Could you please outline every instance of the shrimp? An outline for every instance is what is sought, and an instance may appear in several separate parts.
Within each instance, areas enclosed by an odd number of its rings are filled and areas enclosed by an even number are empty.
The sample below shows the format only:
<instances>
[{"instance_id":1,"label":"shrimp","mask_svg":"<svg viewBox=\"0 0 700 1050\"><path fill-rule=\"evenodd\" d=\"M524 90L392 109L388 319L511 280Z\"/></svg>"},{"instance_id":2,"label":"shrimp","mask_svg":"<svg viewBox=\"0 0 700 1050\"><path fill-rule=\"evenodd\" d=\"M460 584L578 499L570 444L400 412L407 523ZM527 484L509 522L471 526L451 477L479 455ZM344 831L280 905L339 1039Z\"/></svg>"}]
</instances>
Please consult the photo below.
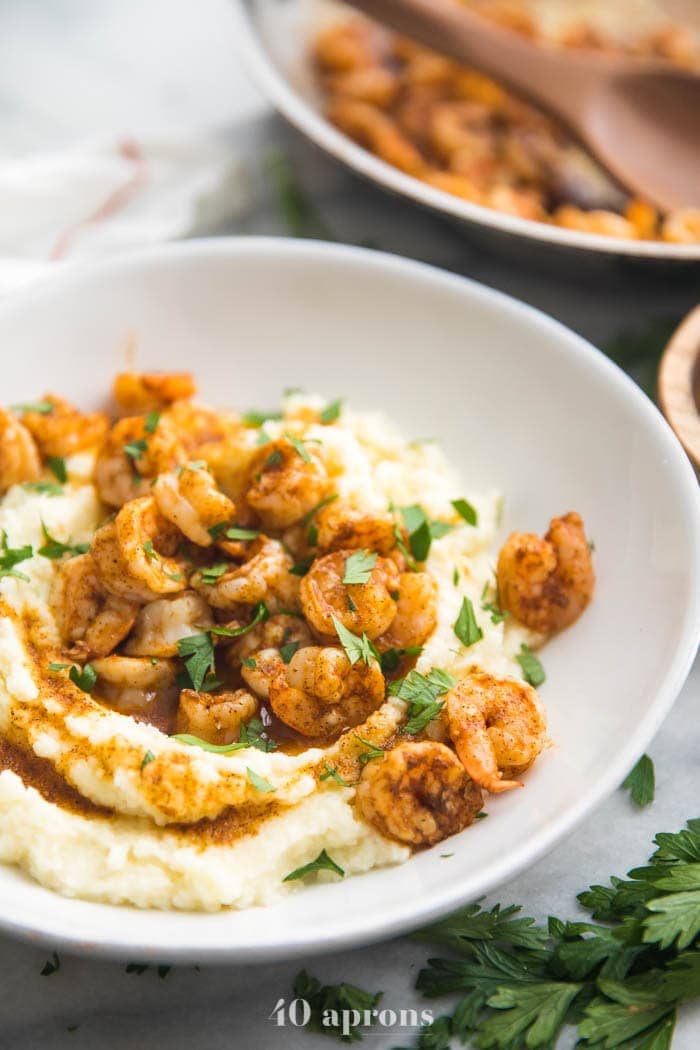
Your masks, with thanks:
<instances>
[{"instance_id":1,"label":"shrimp","mask_svg":"<svg viewBox=\"0 0 700 1050\"><path fill-rule=\"evenodd\" d=\"M328 78L326 85L328 91L335 96L361 100L381 108L386 108L395 100L400 88L399 76L394 72L380 66L375 66L342 72Z\"/></svg>"},{"instance_id":2,"label":"shrimp","mask_svg":"<svg viewBox=\"0 0 700 1050\"><path fill-rule=\"evenodd\" d=\"M191 734L216 745L226 745L238 740L242 724L258 714L258 700L244 689L215 693L199 692L189 689L183 689L180 693L175 729L178 734Z\"/></svg>"},{"instance_id":3,"label":"shrimp","mask_svg":"<svg viewBox=\"0 0 700 1050\"><path fill-rule=\"evenodd\" d=\"M558 207L552 216L555 224L566 228L584 232L628 239L636 239L637 231L631 221L616 213L608 210L600 209L585 211L572 204L563 204Z\"/></svg>"},{"instance_id":4,"label":"shrimp","mask_svg":"<svg viewBox=\"0 0 700 1050\"><path fill-rule=\"evenodd\" d=\"M38 479L41 472L41 462L37 446L29 429L7 412L0 408L0 494L4 493L13 485Z\"/></svg>"},{"instance_id":5,"label":"shrimp","mask_svg":"<svg viewBox=\"0 0 700 1050\"><path fill-rule=\"evenodd\" d=\"M428 572L410 572L399 575L398 588L399 596L396 605L396 614L388 630L376 642L379 651L393 648L404 649L423 645L435 629L437 622L437 585L435 580Z\"/></svg>"},{"instance_id":6,"label":"shrimp","mask_svg":"<svg viewBox=\"0 0 700 1050\"><path fill-rule=\"evenodd\" d=\"M313 628L322 635L332 637L336 635L333 616L355 634L366 634L371 639L377 638L388 630L396 615L399 580L399 572L393 561L378 556L365 584L343 584L347 559L355 552L340 550L316 560L301 581L300 594L302 611Z\"/></svg>"},{"instance_id":7,"label":"shrimp","mask_svg":"<svg viewBox=\"0 0 700 1050\"><path fill-rule=\"evenodd\" d=\"M369 549L386 556L396 545L394 516L390 514L367 514L354 508L343 501L335 500L315 514L313 521L317 531L317 545L320 550L326 552L344 549L348 550Z\"/></svg>"},{"instance_id":8,"label":"shrimp","mask_svg":"<svg viewBox=\"0 0 700 1050\"><path fill-rule=\"evenodd\" d=\"M150 490L151 480L161 472L170 471L184 463L186 456L175 431L167 420L162 418L157 421L155 427L143 416L123 418L111 428L97 455L94 468L94 481L101 499L110 506L120 506Z\"/></svg>"},{"instance_id":9,"label":"shrimp","mask_svg":"<svg viewBox=\"0 0 700 1050\"><path fill-rule=\"evenodd\" d=\"M269 617L265 622L258 625L241 637L233 647L231 655L233 664L239 663L248 658L260 650L272 648L279 650L282 646L296 644L297 648L311 644L311 634L307 625L302 617L285 614L277 614Z\"/></svg>"},{"instance_id":10,"label":"shrimp","mask_svg":"<svg viewBox=\"0 0 700 1050\"><path fill-rule=\"evenodd\" d=\"M249 484L245 495L247 502L259 516L265 527L283 529L295 524L314 508L328 493L330 484L325 467L313 446L285 438L278 441L267 443L258 450L251 463Z\"/></svg>"},{"instance_id":11,"label":"shrimp","mask_svg":"<svg viewBox=\"0 0 700 1050\"><path fill-rule=\"evenodd\" d=\"M235 504L219 490L213 476L206 468L194 464L185 466L179 473L159 474L153 486L153 494L161 514L176 526L191 542L204 547L212 546L213 541L209 529L216 525L233 521L235 514Z\"/></svg>"},{"instance_id":12,"label":"shrimp","mask_svg":"<svg viewBox=\"0 0 700 1050\"><path fill-rule=\"evenodd\" d=\"M296 608L299 583L298 578L289 572L293 565L292 560L278 541L260 535L250 546L246 561L241 565L233 563L210 584L205 570L196 571L191 578L190 584L212 606L218 609L235 611L240 604L251 605L265 600L272 612L281 607Z\"/></svg>"},{"instance_id":13,"label":"shrimp","mask_svg":"<svg viewBox=\"0 0 700 1050\"><path fill-rule=\"evenodd\" d=\"M370 657L370 663L359 662L353 665L341 648L309 646L296 651L288 665L282 666L269 685L269 703L275 715L288 726L307 737L328 737L339 734L344 729L359 725L383 703L385 692L384 678L377 661Z\"/></svg>"},{"instance_id":14,"label":"shrimp","mask_svg":"<svg viewBox=\"0 0 700 1050\"><path fill-rule=\"evenodd\" d=\"M700 208L694 208L688 207L671 212L663 221L661 229L662 240L673 243L684 244L693 244L700 243Z\"/></svg>"},{"instance_id":15,"label":"shrimp","mask_svg":"<svg viewBox=\"0 0 700 1050\"><path fill-rule=\"evenodd\" d=\"M446 696L444 709L449 734L459 758L467 772L478 785L493 793L503 792L522 785L520 781L505 778L517 776L527 770L539 755L546 742L546 717L537 693L526 683L512 679L498 678L484 672L473 670Z\"/></svg>"},{"instance_id":16,"label":"shrimp","mask_svg":"<svg viewBox=\"0 0 700 1050\"><path fill-rule=\"evenodd\" d=\"M55 616L59 632L64 643L73 643L72 652L80 658L105 657L127 636L135 621L138 610L138 604L126 598L115 596L106 591L102 585L94 562L90 554L82 554L59 564L55 574L50 597L50 604Z\"/></svg>"},{"instance_id":17,"label":"shrimp","mask_svg":"<svg viewBox=\"0 0 700 1050\"><path fill-rule=\"evenodd\" d=\"M426 169L426 163L419 151L401 130L392 118L380 109L363 101L346 97L332 97L327 107L327 115L330 121L347 135L388 163L411 175L419 176Z\"/></svg>"},{"instance_id":18,"label":"shrimp","mask_svg":"<svg viewBox=\"0 0 700 1050\"><path fill-rule=\"evenodd\" d=\"M103 412L84 414L62 398L49 394L43 400L52 406L49 412L25 411L22 418L23 424L32 434L44 457L66 457L85 449L94 448L102 443L108 428L108 418Z\"/></svg>"},{"instance_id":19,"label":"shrimp","mask_svg":"<svg viewBox=\"0 0 700 1050\"><path fill-rule=\"evenodd\" d=\"M241 665L241 674L245 682L255 695L268 701L270 685L280 671L284 669L285 665L279 649L272 647L257 650L253 658L248 658L246 663Z\"/></svg>"},{"instance_id":20,"label":"shrimp","mask_svg":"<svg viewBox=\"0 0 700 1050\"><path fill-rule=\"evenodd\" d=\"M158 411L179 400L189 399L195 395L196 388L192 375L188 373L167 373L163 372L149 373L123 372L116 375L113 385L113 395L121 413L128 415Z\"/></svg>"},{"instance_id":21,"label":"shrimp","mask_svg":"<svg viewBox=\"0 0 700 1050\"><path fill-rule=\"evenodd\" d=\"M376 30L371 24L358 20L354 20L346 24L336 24L327 26L314 40L314 57L319 66L329 71L344 72L373 67L377 57L377 43L381 38Z\"/></svg>"},{"instance_id":22,"label":"shrimp","mask_svg":"<svg viewBox=\"0 0 700 1050\"><path fill-rule=\"evenodd\" d=\"M92 666L97 674L96 692L98 696L126 713L137 714L145 714L154 712L158 698L175 686L175 666L173 661L158 660L154 663L150 658L135 658L118 655L111 655L92 661Z\"/></svg>"},{"instance_id":23,"label":"shrimp","mask_svg":"<svg viewBox=\"0 0 700 1050\"><path fill-rule=\"evenodd\" d=\"M387 753L383 759L372 760L365 765L356 792L357 806L363 818L383 835L416 848L431 846L462 830L472 823L483 804L482 794L451 750L443 744L425 741L402 744Z\"/></svg>"},{"instance_id":24,"label":"shrimp","mask_svg":"<svg viewBox=\"0 0 700 1050\"><path fill-rule=\"evenodd\" d=\"M582 613L591 599L596 584L590 549L586 539L583 520L577 512L571 512L562 517L551 519L549 530L543 539L531 533L514 533L509 536L499 554L497 569L498 588L501 608L511 613L522 623L533 630L547 634L556 632L572 624Z\"/></svg>"},{"instance_id":25,"label":"shrimp","mask_svg":"<svg viewBox=\"0 0 700 1050\"><path fill-rule=\"evenodd\" d=\"M178 653L178 641L207 629L214 624L208 604L192 590L155 600L142 607L138 613L130 636L124 648L125 654L135 657L151 656L160 657L175 657Z\"/></svg>"},{"instance_id":26,"label":"shrimp","mask_svg":"<svg viewBox=\"0 0 700 1050\"><path fill-rule=\"evenodd\" d=\"M233 414L215 410L206 406L193 403L189 401L177 401L164 410L161 416L176 432L185 449L189 454L209 445L215 446L225 440L229 435L241 430L241 425Z\"/></svg>"},{"instance_id":27,"label":"shrimp","mask_svg":"<svg viewBox=\"0 0 700 1050\"><path fill-rule=\"evenodd\" d=\"M123 506L114 519L97 530L90 550L103 586L112 594L141 602L149 602L164 595L184 590L187 584L180 562L173 557L178 545L179 534L173 525L161 516L152 496L144 496L130 501Z\"/></svg>"}]
</instances>

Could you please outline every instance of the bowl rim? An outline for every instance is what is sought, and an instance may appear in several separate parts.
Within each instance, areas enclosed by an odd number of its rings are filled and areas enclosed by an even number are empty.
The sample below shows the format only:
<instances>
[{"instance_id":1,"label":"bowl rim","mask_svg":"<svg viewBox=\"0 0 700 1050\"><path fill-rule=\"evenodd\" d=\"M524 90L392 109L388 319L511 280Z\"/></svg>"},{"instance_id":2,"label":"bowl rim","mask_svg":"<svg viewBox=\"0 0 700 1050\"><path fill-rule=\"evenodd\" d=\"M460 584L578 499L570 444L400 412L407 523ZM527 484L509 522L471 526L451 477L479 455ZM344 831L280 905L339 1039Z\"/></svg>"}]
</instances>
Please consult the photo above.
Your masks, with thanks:
<instances>
[{"instance_id":1,"label":"bowl rim","mask_svg":"<svg viewBox=\"0 0 700 1050\"><path fill-rule=\"evenodd\" d=\"M654 430L661 444L666 469L678 491L678 512L690 525L689 574L699 585L690 589L682 627L671 654L663 684L603 775L581 795L577 803L491 867L488 874L465 892L452 885L417 902L412 898L395 902L383 924L363 922L356 914L340 916L337 929L297 928L293 937L261 944L216 936L187 933L185 942L160 944L148 918L172 915L172 911L144 910L139 942L122 933L116 918L108 937L70 922L71 905L113 909L117 906L63 898L49 924L0 912L0 930L26 940L85 955L162 962L262 962L330 952L375 943L419 927L494 889L540 859L614 791L648 744L673 705L690 670L700 638L700 490L690 463L675 435L658 410L628 375L584 338L536 308L481 283L414 260L364 248L315 241L261 237L222 237L165 244L94 263L75 263L0 302L0 318L39 307L43 296L79 289L86 282L104 280L154 268L187 266L191 260L244 259L251 254L259 258L290 258L296 265L323 260L324 266L374 269L378 279L403 275L426 286L468 291L489 306L557 334L558 344L551 352L576 357L603 375L622 397L633 401L644 425Z\"/></svg>"},{"instance_id":2,"label":"bowl rim","mask_svg":"<svg viewBox=\"0 0 700 1050\"><path fill-rule=\"evenodd\" d=\"M406 174L363 148L337 129L296 91L268 55L255 25L251 0L231 0L237 24L236 45L240 59L250 78L272 104L294 127L326 152L367 179L430 210L469 224L494 229L504 234L562 248L577 249L610 257L622 256L671 262L700 261L700 243L687 245L656 241L634 240L576 231L510 215L457 197Z\"/></svg>"}]
</instances>

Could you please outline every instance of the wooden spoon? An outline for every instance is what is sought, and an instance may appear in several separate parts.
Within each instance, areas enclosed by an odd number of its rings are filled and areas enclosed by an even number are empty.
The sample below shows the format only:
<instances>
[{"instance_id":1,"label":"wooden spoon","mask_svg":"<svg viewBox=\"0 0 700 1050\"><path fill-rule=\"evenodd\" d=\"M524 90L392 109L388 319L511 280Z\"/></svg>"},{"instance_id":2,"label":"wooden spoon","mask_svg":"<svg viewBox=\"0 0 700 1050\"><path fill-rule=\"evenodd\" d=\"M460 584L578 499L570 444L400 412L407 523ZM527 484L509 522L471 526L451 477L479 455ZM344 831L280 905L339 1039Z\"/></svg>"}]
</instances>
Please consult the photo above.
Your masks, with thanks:
<instances>
[{"instance_id":1,"label":"wooden spoon","mask_svg":"<svg viewBox=\"0 0 700 1050\"><path fill-rule=\"evenodd\" d=\"M567 124L612 175L626 188L666 211L688 206L700 206L700 76L659 60L536 45L523 36L475 14L457 0L350 0L351 4L378 20L442 53L488 73L549 110Z\"/></svg>"},{"instance_id":2,"label":"wooden spoon","mask_svg":"<svg viewBox=\"0 0 700 1050\"><path fill-rule=\"evenodd\" d=\"M673 335L662 357L658 379L659 400L662 410L687 452L696 469L700 472L700 306L697 306L685 319Z\"/></svg>"}]
</instances>

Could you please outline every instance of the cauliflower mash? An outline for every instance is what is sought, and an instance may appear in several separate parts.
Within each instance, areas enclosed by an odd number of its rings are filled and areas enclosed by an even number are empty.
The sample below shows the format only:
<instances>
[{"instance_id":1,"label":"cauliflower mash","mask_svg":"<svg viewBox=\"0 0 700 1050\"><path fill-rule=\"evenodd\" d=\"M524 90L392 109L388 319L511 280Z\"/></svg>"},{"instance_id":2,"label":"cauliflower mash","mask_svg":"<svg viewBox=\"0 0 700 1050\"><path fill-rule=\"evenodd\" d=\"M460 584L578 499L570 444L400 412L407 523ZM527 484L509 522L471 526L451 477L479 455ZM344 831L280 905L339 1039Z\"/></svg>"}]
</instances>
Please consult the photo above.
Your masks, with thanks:
<instances>
[{"instance_id":1,"label":"cauliflower mash","mask_svg":"<svg viewBox=\"0 0 700 1050\"><path fill-rule=\"evenodd\" d=\"M222 413L197 403L190 375L123 373L114 381L115 414L84 414L54 395L0 413L0 861L18 865L41 883L65 895L145 907L213 910L267 904L316 880L335 880L399 861L468 827L482 809L484 792L514 789L546 745L546 718L535 688L545 678L534 648L578 617L593 593L594 576L581 518L573 512L553 520L545 538L515 532L495 558L500 496L466 491L435 443L408 443L383 416L350 411L340 403L292 393L279 412Z\"/></svg>"}]
</instances>

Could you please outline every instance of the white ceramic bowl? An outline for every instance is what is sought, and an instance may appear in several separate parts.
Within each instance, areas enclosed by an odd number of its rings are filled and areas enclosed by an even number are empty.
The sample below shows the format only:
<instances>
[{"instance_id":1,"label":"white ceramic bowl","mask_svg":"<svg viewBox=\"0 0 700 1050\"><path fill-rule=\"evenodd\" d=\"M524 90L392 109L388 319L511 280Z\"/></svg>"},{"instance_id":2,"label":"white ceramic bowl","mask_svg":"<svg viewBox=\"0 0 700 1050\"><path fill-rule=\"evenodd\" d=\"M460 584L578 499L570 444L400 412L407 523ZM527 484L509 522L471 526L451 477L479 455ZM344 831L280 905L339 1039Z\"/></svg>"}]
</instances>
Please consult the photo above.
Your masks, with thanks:
<instances>
[{"instance_id":1,"label":"white ceramic bowl","mask_svg":"<svg viewBox=\"0 0 700 1050\"><path fill-rule=\"evenodd\" d=\"M583 340L546 316L495 291L413 262L372 252L308 242L239 239L171 245L85 270L69 270L0 306L0 345L3 349L3 403L27 400L54 389L86 405L102 400L131 335L136 337L138 367L195 370L204 397L219 405L273 407L283 387L300 386L392 415L408 435L439 438L472 487L500 487L506 498L504 532L514 527L542 531L551 515L577 508L596 544L597 595L582 620L543 650L548 679L542 690L556 744L528 774L525 790L487 799L489 817L448 842L452 858L440 859L444 844L405 863L337 884L306 888L270 909L212 914L149 912L60 898L12 868L0 867L0 928L78 951L159 960L263 960L369 942L412 928L490 890L541 856L619 784L667 714L689 670L700 628L700 509L695 478L676 439L655 408L624 374Z\"/></svg>"},{"instance_id":2,"label":"white ceramic bowl","mask_svg":"<svg viewBox=\"0 0 700 1050\"><path fill-rule=\"evenodd\" d=\"M309 46L318 27L333 18L335 12L349 11L330 0L233 0L238 52L251 77L271 103L300 131L325 151L364 177L393 192L461 223L496 249L511 253L520 240L530 251L539 244L543 262L546 253L565 257L583 252L606 259L620 256L641 260L683 263L700 260L700 244L686 245L615 238L575 231L513 216L469 202L435 188L398 170L360 146L333 126L324 116L322 101L315 86L309 60Z\"/></svg>"}]
</instances>

